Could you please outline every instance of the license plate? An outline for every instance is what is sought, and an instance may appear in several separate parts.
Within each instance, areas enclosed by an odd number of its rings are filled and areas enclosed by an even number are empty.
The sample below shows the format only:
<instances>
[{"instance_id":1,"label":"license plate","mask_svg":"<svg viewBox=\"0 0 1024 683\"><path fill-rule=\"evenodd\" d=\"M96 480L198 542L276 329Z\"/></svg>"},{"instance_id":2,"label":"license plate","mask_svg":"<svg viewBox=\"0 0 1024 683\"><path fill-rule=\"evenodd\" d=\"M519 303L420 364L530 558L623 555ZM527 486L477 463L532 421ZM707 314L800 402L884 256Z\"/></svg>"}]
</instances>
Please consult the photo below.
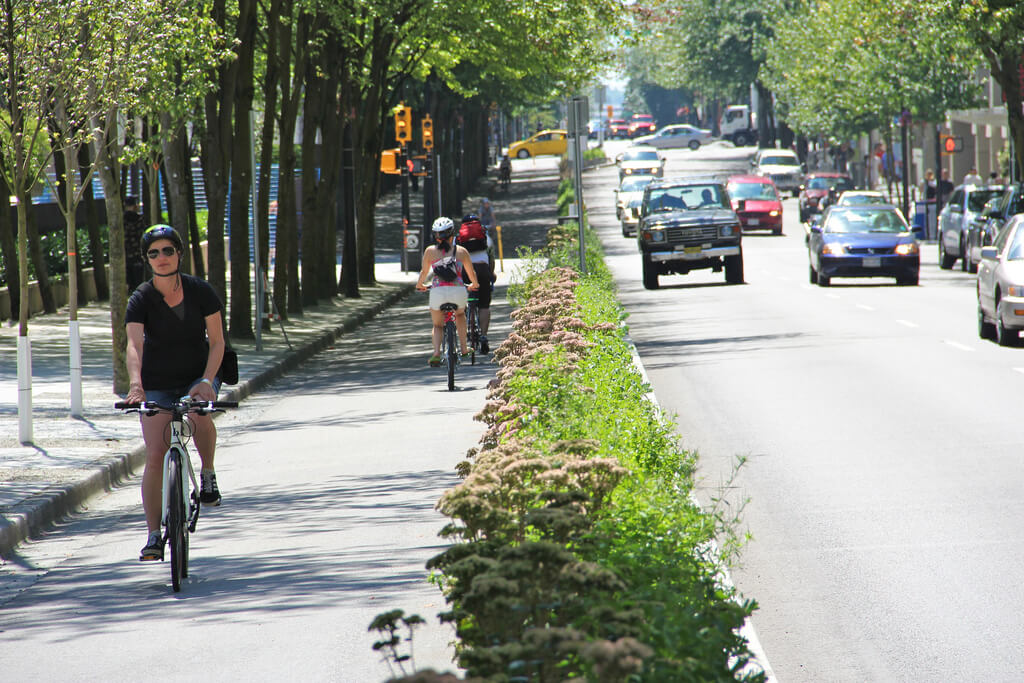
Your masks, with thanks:
<instances>
[{"instance_id":1,"label":"license plate","mask_svg":"<svg viewBox=\"0 0 1024 683\"><path fill-rule=\"evenodd\" d=\"M747 220L748 224L752 226L756 226L760 224L760 220L757 218L751 218Z\"/></svg>"},{"instance_id":2,"label":"license plate","mask_svg":"<svg viewBox=\"0 0 1024 683\"><path fill-rule=\"evenodd\" d=\"M702 248L699 246L689 246L684 248L684 253L689 254L697 254L701 253Z\"/></svg>"},{"instance_id":3,"label":"license plate","mask_svg":"<svg viewBox=\"0 0 1024 683\"><path fill-rule=\"evenodd\" d=\"M881 258L877 257L866 257L868 258L863 258L862 263L863 267L870 268L877 268L881 266Z\"/></svg>"}]
</instances>

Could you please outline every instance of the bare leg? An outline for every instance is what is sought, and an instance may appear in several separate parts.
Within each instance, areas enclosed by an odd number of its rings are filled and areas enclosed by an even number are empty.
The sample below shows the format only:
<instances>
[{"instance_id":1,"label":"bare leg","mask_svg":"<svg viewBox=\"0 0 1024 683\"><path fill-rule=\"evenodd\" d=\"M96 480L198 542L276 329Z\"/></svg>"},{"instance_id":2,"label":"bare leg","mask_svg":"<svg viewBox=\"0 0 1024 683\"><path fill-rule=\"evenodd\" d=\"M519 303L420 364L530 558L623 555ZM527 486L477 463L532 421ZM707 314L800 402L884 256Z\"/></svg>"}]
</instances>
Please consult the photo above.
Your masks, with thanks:
<instances>
[{"instance_id":1,"label":"bare leg","mask_svg":"<svg viewBox=\"0 0 1024 683\"><path fill-rule=\"evenodd\" d=\"M444 316L443 311L431 309L432 329L432 335L433 355L439 356L444 323Z\"/></svg>"},{"instance_id":2,"label":"bare leg","mask_svg":"<svg viewBox=\"0 0 1024 683\"><path fill-rule=\"evenodd\" d=\"M192 424L193 441L200 455L202 470L214 471L214 458L216 445L217 431L211 415L202 416L193 414L189 418Z\"/></svg>"},{"instance_id":3,"label":"bare leg","mask_svg":"<svg viewBox=\"0 0 1024 683\"><path fill-rule=\"evenodd\" d=\"M468 354L467 339L467 322L465 309L459 309L456 313L455 321L462 354Z\"/></svg>"},{"instance_id":4,"label":"bare leg","mask_svg":"<svg viewBox=\"0 0 1024 683\"><path fill-rule=\"evenodd\" d=\"M144 512L149 532L159 531L162 513L163 462L167 447L167 438L170 415L160 413L152 416L142 415L141 420L142 428L147 454L142 483L142 495Z\"/></svg>"}]
</instances>

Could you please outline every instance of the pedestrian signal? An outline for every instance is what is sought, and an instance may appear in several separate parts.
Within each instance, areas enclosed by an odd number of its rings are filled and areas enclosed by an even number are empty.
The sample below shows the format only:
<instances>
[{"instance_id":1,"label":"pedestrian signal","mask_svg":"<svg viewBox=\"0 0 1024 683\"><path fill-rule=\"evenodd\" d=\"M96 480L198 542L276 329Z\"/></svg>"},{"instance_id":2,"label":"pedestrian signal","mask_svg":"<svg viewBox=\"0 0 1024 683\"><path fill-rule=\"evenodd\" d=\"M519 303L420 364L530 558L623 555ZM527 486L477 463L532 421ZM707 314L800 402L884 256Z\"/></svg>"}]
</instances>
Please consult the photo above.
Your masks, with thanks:
<instances>
[{"instance_id":1,"label":"pedestrian signal","mask_svg":"<svg viewBox=\"0 0 1024 683\"><path fill-rule=\"evenodd\" d=\"M396 109L394 114L395 120L395 135L396 139L400 145L405 146L411 139L411 109L407 107L404 103L400 103Z\"/></svg>"},{"instance_id":2,"label":"pedestrian signal","mask_svg":"<svg viewBox=\"0 0 1024 683\"><path fill-rule=\"evenodd\" d=\"M962 151L963 147L963 138L959 136L944 135L942 138L943 153L947 154L951 154Z\"/></svg>"},{"instance_id":3,"label":"pedestrian signal","mask_svg":"<svg viewBox=\"0 0 1024 683\"><path fill-rule=\"evenodd\" d=\"M609 119L613 118L613 105L607 105L606 110L607 114L607 118Z\"/></svg>"},{"instance_id":4,"label":"pedestrian signal","mask_svg":"<svg viewBox=\"0 0 1024 683\"><path fill-rule=\"evenodd\" d=\"M431 117L427 113L423 118L421 123L422 143L423 148L428 151L432 150L434 145L433 134L433 125Z\"/></svg>"}]
</instances>

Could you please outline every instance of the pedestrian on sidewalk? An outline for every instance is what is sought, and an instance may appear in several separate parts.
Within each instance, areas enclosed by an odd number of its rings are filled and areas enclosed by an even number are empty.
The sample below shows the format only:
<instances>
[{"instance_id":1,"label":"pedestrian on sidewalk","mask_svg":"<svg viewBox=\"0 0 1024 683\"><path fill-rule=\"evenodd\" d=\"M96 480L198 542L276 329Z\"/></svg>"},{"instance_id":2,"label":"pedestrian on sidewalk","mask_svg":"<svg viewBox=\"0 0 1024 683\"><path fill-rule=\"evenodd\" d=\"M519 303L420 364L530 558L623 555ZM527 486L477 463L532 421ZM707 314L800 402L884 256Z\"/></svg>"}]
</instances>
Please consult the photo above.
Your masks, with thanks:
<instances>
[{"instance_id":1,"label":"pedestrian on sidewalk","mask_svg":"<svg viewBox=\"0 0 1024 683\"><path fill-rule=\"evenodd\" d=\"M129 296L146 278L146 266L140 245L144 229L143 219L138 212L139 207L137 197L128 194L125 201L123 218L126 276Z\"/></svg>"},{"instance_id":2,"label":"pedestrian on sidewalk","mask_svg":"<svg viewBox=\"0 0 1024 683\"><path fill-rule=\"evenodd\" d=\"M470 281L469 290L478 290L480 286L468 251L455 243L455 225L450 218L442 216L433 221L432 230L436 244L427 247L423 255L421 271L416 286L417 291L427 291L427 280L432 278L429 299L429 305L432 322L432 337L433 353L427 363L432 367L439 367L441 362L440 348L445 320L444 312L440 308L443 303L455 303L457 308L455 321L462 355L467 355L467 325L465 311L468 299L466 275Z\"/></svg>"},{"instance_id":3,"label":"pedestrian on sidewalk","mask_svg":"<svg viewBox=\"0 0 1024 683\"><path fill-rule=\"evenodd\" d=\"M226 345L223 330L221 301L207 281L179 272L184 243L174 229L166 225L154 225L144 232L140 241L140 253L145 254L153 271L153 278L138 287L128 301L126 317L127 347L127 366L130 382L126 402L148 401L167 405L185 395L204 401L216 400L220 384L218 375ZM164 559L161 530L163 459L168 444L166 438L170 415L158 413L140 417L147 454L142 485L142 499L148 530L148 539L140 554L141 561ZM217 433L211 417L192 414L189 418L194 442L202 460L200 502L217 507L221 500L214 469L214 457Z\"/></svg>"},{"instance_id":4,"label":"pedestrian on sidewalk","mask_svg":"<svg viewBox=\"0 0 1024 683\"><path fill-rule=\"evenodd\" d=\"M965 176L963 180L963 185L982 185L983 181L981 177L978 173L976 167L972 166L969 171Z\"/></svg>"},{"instance_id":5,"label":"pedestrian on sidewalk","mask_svg":"<svg viewBox=\"0 0 1024 683\"><path fill-rule=\"evenodd\" d=\"M477 214L481 223L488 232L491 233L497 224L496 218L491 201L485 197L481 199L479 210Z\"/></svg>"}]
</instances>

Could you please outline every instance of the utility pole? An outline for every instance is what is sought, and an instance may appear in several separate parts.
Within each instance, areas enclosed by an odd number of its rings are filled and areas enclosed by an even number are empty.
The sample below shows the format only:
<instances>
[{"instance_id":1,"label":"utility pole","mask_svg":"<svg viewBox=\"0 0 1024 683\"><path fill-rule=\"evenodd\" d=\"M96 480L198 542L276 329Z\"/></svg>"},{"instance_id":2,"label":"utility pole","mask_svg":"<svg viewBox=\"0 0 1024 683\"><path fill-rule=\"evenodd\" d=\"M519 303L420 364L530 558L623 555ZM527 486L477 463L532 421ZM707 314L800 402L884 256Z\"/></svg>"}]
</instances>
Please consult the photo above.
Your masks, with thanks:
<instances>
[{"instance_id":1,"label":"utility pole","mask_svg":"<svg viewBox=\"0 0 1024 683\"><path fill-rule=\"evenodd\" d=\"M571 138L574 152L574 178L578 233L580 270L581 274L586 272L583 199L582 186L583 148L582 141L587 134L587 122L589 114L589 103L587 97L573 97L570 103L568 114L568 134Z\"/></svg>"}]
</instances>

